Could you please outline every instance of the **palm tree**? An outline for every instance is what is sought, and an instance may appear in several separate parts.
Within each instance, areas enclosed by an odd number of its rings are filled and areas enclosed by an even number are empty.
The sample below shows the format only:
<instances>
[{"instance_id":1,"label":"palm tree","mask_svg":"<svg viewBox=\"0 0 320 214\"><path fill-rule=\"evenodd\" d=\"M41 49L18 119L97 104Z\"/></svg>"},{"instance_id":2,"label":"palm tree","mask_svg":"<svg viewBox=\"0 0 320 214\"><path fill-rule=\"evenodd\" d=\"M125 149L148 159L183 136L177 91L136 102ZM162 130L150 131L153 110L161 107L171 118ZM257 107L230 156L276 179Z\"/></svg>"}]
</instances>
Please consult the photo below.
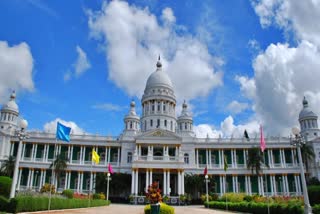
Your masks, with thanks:
<instances>
[{"instance_id":1,"label":"palm tree","mask_svg":"<svg viewBox=\"0 0 320 214\"><path fill-rule=\"evenodd\" d=\"M264 163L264 158L263 154L260 150L260 148L254 147L248 150L248 153L247 166L249 170L250 168L253 174L255 169L255 175L260 175L260 173L262 169L262 165L266 163Z\"/></svg>"},{"instance_id":2,"label":"palm tree","mask_svg":"<svg viewBox=\"0 0 320 214\"><path fill-rule=\"evenodd\" d=\"M9 156L7 160L4 161L2 167L1 165L1 170L2 174L3 174L9 177L13 177L13 175L15 164L15 157L13 156Z\"/></svg>"},{"instance_id":3,"label":"palm tree","mask_svg":"<svg viewBox=\"0 0 320 214\"><path fill-rule=\"evenodd\" d=\"M313 160L315 156L315 155L312 145L306 143L301 146L301 150L302 160L306 167L306 171L308 171L309 166L308 164L308 160Z\"/></svg>"},{"instance_id":4,"label":"palm tree","mask_svg":"<svg viewBox=\"0 0 320 214\"><path fill-rule=\"evenodd\" d=\"M56 158L51 164L49 168L53 168L55 175L56 180L57 178L57 187L59 187L59 179L63 172L66 170L67 166L68 158L62 153L61 153L57 155Z\"/></svg>"}]
</instances>

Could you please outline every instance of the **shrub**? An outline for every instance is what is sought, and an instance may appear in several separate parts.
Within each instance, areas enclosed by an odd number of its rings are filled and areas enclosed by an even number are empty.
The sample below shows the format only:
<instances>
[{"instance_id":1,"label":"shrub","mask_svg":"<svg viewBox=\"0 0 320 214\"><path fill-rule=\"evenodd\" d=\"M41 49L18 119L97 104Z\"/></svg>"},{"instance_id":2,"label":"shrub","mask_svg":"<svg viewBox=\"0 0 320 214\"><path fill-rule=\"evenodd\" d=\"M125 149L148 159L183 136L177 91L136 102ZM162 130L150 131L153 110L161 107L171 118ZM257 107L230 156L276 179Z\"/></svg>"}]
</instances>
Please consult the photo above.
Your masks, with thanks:
<instances>
[{"instance_id":1,"label":"shrub","mask_svg":"<svg viewBox=\"0 0 320 214\"><path fill-rule=\"evenodd\" d=\"M227 199L227 202L242 202L244 200L245 194L243 193L226 193L222 196L220 201L226 201Z\"/></svg>"},{"instance_id":2,"label":"shrub","mask_svg":"<svg viewBox=\"0 0 320 214\"><path fill-rule=\"evenodd\" d=\"M0 211L7 211L7 207L9 203L9 201L6 197L2 196L0 196Z\"/></svg>"},{"instance_id":3,"label":"shrub","mask_svg":"<svg viewBox=\"0 0 320 214\"><path fill-rule=\"evenodd\" d=\"M14 213L19 212L25 212L36 211L47 210L48 208L49 197L37 197L23 196L19 196L15 198L16 202L13 199L12 203L12 207L10 211ZM51 205L50 209L52 210L65 209L80 208L89 207L89 205L92 207L109 205L111 201L99 200L91 200L89 204L89 199L69 199L56 197L52 197L51 200Z\"/></svg>"},{"instance_id":4,"label":"shrub","mask_svg":"<svg viewBox=\"0 0 320 214\"><path fill-rule=\"evenodd\" d=\"M312 213L315 214L320 214L320 204L315 205L312 209Z\"/></svg>"},{"instance_id":5,"label":"shrub","mask_svg":"<svg viewBox=\"0 0 320 214\"><path fill-rule=\"evenodd\" d=\"M174 214L175 212L174 213L174 208L164 203L160 203L160 214ZM147 214L151 214L151 207L150 205L146 205L144 209L144 213Z\"/></svg>"},{"instance_id":6,"label":"shrub","mask_svg":"<svg viewBox=\"0 0 320 214\"><path fill-rule=\"evenodd\" d=\"M47 183L45 183L42 187L40 191L42 193L48 192L49 194L50 190L51 188L51 194L54 194L55 192L55 186Z\"/></svg>"},{"instance_id":7,"label":"shrub","mask_svg":"<svg viewBox=\"0 0 320 214\"><path fill-rule=\"evenodd\" d=\"M310 203L311 205L320 204L320 186L308 186L308 192Z\"/></svg>"},{"instance_id":8,"label":"shrub","mask_svg":"<svg viewBox=\"0 0 320 214\"><path fill-rule=\"evenodd\" d=\"M11 188L12 180L10 177L4 176L0 176L0 195L4 196L5 197L9 198Z\"/></svg>"},{"instance_id":9,"label":"shrub","mask_svg":"<svg viewBox=\"0 0 320 214\"><path fill-rule=\"evenodd\" d=\"M63 195L68 198L71 199L73 198L74 194L74 192L72 190L68 189L64 190L63 189L62 195Z\"/></svg>"},{"instance_id":10,"label":"shrub","mask_svg":"<svg viewBox=\"0 0 320 214\"><path fill-rule=\"evenodd\" d=\"M244 196L244 201L251 202L253 200L253 196L249 195L245 195L247 196Z\"/></svg>"}]
</instances>

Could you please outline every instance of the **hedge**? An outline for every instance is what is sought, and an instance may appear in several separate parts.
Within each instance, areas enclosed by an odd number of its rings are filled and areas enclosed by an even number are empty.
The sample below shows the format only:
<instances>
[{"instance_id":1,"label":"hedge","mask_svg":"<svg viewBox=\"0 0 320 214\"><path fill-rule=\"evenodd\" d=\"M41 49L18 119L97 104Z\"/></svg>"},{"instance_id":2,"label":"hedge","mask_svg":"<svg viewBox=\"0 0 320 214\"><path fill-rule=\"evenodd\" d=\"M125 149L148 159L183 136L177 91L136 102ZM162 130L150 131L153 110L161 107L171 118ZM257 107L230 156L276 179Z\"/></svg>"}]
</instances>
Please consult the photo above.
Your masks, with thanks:
<instances>
[{"instance_id":1,"label":"hedge","mask_svg":"<svg viewBox=\"0 0 320 214\"><path fill-rule=\"evenodd\" d=\"M49 197L44 197L18 196L17 198L11 199L8 205L6 210L0 210L0 211L13 212L11 213L24 212L30 212L35 211L48 210ZM51 197L51 204L50 209L53 210L63 209L82 208L88 207L105 206L110 204L110 201L101 200L97 200L81 199L68 199L55 197ZM1 208L1 203L0 206Z\"/></svg>"},{"instance_id":2,"label":"hedge","mask_svg":"<svg viewBox=\"0 0 320 214\"><path fill-rule=\"evenodd\" d=\"M315 205L312 209L312 213L315 214L320 214L320 204Z\"/></svg>"},{"instance_id":3,"label":"hedge","mask_svg":"<svg viewBox=\"0 0 320 214\"><path fill-rule=\"evenodd\" d=\"M309 200L311 205L320 204L320 187L319 185L315 186L314 185L312 186L308 186L308 190Z\"/></svg>"},{"instance_id":4,"label":"hedge","mask_svg":"<svg viewBox=\"0 0 320 214\"><path fill-rule=\"evenodd\" d=\"M209 208L225 210L226 209L226 205L228 206L228 210L233 211L246 212L256 214L267 214L268 212L268 204L264 203L246 202L224 202L210 201L212 202L206 203L205 201L205 207L208 207L208 204L209 204ZM302 206L298 204L287 204L289 205L284 204L270 203L269 206L270 213L275 214L281 214L285 213L296 214L303 214L303 210L304 211Z\"/></svg>"},{"instance_id":5,"label":"hedge","mask_svg":"<svg viewBox=\"0 0 320 214\"><path fill-rule=\"evenodd\" d=\"M160 206L160 214L174 214L175 212L174 213L174 208L164 203L161 203ZM146 205L144 209L144 213L147 214L151 214L151 209L150 205Z\"/></svg>"},{"instance_id":6,"label":"hedge","mask_svg":"<svg viewBox=\"0 0 320 214\"><path fill-rule=\"evenodd\" d=\"M4 196L8 198L9 198L11 188L12 180L10 177L4 176L0 176L0 195Z\"/></svg>"}]
</instances>

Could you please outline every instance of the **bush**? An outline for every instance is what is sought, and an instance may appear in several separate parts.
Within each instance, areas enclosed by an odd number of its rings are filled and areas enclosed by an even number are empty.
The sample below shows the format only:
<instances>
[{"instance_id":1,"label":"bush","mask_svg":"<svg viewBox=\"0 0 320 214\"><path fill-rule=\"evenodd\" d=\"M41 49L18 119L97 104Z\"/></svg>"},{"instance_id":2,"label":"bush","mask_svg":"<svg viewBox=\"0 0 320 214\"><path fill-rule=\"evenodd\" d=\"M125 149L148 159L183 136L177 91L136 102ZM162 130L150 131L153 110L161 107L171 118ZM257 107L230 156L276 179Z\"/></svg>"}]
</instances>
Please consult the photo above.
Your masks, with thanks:
<instances>
[{"instance_id":1,"label":"bush","mask_svg":"<svg viewBox=\"0 0 320 214\"><path fill-rule=\"evenodd\" d=\"M174 213L174 208L164 203L160 203L160 214L174 214L175 212ZM151 209L150 205L146 205L144 209L144 213L147 214L151 214Z\"/></svg>"},{"instance_id":2,"label":"bush","mask_svg":"<svg viewBox=\"0 0 320 214\"><path fill-rule=\"evenodd\" d=\"M1 195L8 198L9 198L10 194L11 187L12 181L13 180L9 177L5 176L0 176L0 197Z\"/></svg>"},{"instance_id":3,"label":"bush","mask_svg":"<svg viewBox=\"0 0 320 214\"><path fill-rule=\"evenodd\" d=\"M105 196L104 193L96 193L94 194L93 195L93 199L96 200L105 200Z\"/></svg>"},{"instance_id":4,"label":"bush","mask_svg":"<svg viewBox=\"0 0 320 214\"><path fill-rule=\"evenodd\" d=\"M46 192L50 193L50 188L51 190L51 194L54 194L55 192L55 186L47 183L45 183L42 187L40 191L42 193L46 193Z\"/></svg>"},{"instance_id":5,"label":"bush","mask_svg":"<svg viewBox=\"0 0 320 214\"><path fill-rule=\"evenodd\" d=\"M211 208L216 209L220 209L225 210L227 205L228 206L228 210L242 212L257 214L267 214L268 210L268 206L269 206L270 213L275 214L289 213L292 214L303 214L304 210L303 211L303 206L300 205L302 204L283 204L273 203L269 204L265 203L245 202L221 202L214 201L207 203L205 201L205 206Z\"/></svg>"},{"instance_id":6,"label":"bush","mask_svg":"<svg viewBox=\"0 0 320 214\"><path fill-rule=\"evenodd\" d=\"M320 214L320 204L315 205L312 209L312 213L315 214Z\"/></svg>"},{"instance_id":7,"label":"bush","mask_svg":"<svg viewBox=\"0 0 320 214\"><path fill-rule=\"evenodd\" d=\"M9 201L6 197L2 196L0 196L0 211L7 211L7 207L9 203Z\"/></svg>"},{"instance_id":8,"label":"bush","mask_svg":"<svg viewBox=\"0 0 320 214\"><path fill-rule=\"evenodd\" d=\"M74 192L72 190L68 189L64 190L63 189L62 195L63 195L68 198L71 199L73 198L74 194Z\"/></svg>"},{"instance_id":9,"label":"bush","mask_svg":"<svg viewBox=\"0 0 320 214\"><path fill-rule=\"evenodd\" d=\"M320 186L308 186L308 192L310 203L311 205L320 204Z\"/></svg>"},{"instance_id":10,"label":"bush","mask_svg":"<svg viewBox=\"0 0 320 214\"><path fill-rule=\"evenodd\" d=\"M223 202L227 200L227 202L242 202L244 200L245 194L243 193L226 193L221 197L220 201L224 201Z\"/></svg>"},{"instance_id":11,"label":"bush","mask_svg":"<svg viewBox=\"0 0 320 214\"><path fill-rule=\"evenodd\" d=\"M48 205L49 199L48 197L37 197L23 196L19 196L12 200L12 206L10 212L14 213L21 212L28 212L46 210L48 209ZM99 200L93 200L85 199L68 199L56 197L52 197L51 200L51 205L50 210L66 209L90 207L102 206L109 205L111 201Z\"/></svg>"}]
</instances>

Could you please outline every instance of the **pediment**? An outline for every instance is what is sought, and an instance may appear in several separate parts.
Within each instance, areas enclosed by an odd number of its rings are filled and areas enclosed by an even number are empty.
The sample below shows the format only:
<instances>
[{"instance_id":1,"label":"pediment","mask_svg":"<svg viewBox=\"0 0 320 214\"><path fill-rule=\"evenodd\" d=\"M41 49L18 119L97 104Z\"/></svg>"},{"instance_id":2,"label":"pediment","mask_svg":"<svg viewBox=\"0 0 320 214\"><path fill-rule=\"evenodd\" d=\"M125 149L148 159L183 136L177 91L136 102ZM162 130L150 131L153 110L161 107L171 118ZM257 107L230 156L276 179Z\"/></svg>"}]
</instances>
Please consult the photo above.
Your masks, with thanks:
<instances>
[{"instance_id":1,"label":"pediment","mask_svg":"<svg viewBox=\"0 0 320 214\"><path fill-rule=\"evenodd\" d=\"M136 137L136 142L140 143L149 142L159 142L168 143L173 142L178 143L176 142L181 142L181 137L172 132L165 130L159 129L155 129L144 133Z\"/></svg>"}]
</instances>

